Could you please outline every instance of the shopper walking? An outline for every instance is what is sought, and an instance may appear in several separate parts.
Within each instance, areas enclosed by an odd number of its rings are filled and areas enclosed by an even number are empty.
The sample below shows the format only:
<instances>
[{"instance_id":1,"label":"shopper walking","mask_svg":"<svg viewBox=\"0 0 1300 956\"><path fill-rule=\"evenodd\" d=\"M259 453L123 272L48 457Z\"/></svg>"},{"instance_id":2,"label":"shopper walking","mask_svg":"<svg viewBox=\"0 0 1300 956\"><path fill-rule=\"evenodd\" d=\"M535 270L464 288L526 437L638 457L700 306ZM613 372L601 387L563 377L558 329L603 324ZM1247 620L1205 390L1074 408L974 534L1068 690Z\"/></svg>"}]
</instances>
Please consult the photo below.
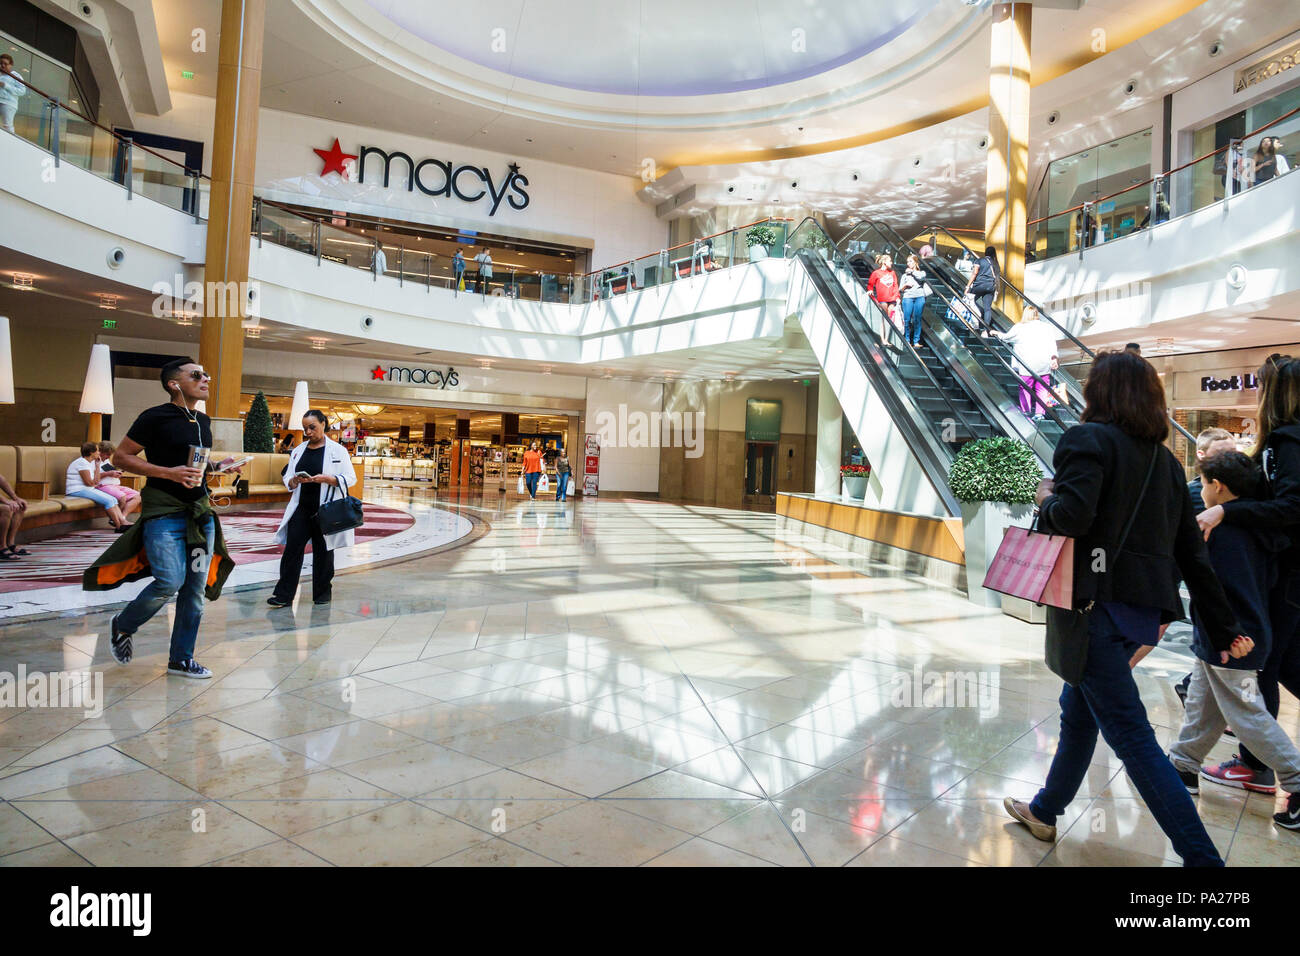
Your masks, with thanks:
<instances>
[{"instance_id":1,"label":"shopper walking","mask_svg":"<svg viewBox=\"0 0 1300 956\"><path fill-rule=\"evenodd\" d=\"M356 473L347 449L327 436L327 418L321 410L311 409L302 418L304 441L292 450L282 480L292 494L276 533L276 541L283 547L278 582L267 604L273 607L284 607L292 603L301 575L306 545L311 542L313 554L312 579L314 605L328 604L332 598L332 580L334 573L334 550L354 545L354 532L350 529L327 536L323 535L315 518L322 503L322 488L331 489L323 495L325 501L348 493L348 488L357 482Z\"/></svg>"},{"instance_id":2,"label":"shopper walking","mask_svg":"<svg viewBox=\"0 0 1300 956\"><path fill-rule=\"evenodd\" d=\"M486 247L474 257L478 267L478 289L481 294L486 294L490 291L491 281L493 277L493 264L490 252Z\"/></svg>"},{"instance_id":3,"label":"shopper walking","mask_svg":"<svg viewBox=\"0 0 1300 956\"><path fill-rule=\"evenodd\" d=\"M458 247L452 259L453 277L453 285L457 295L460 291L464 291L464 276L466 265L463 253Z\"/></svg>"},{"instance_id":4,"label":"shopper walking","mask_svg":"<svg viewBox=\"0 0 1300 956\"><path fill-rule=\"evenodd\" d=\"M900 299L898 278L892 267L892 257L886 253L876 257L876 268L868 279L867 288L869 294L881 307L891 322L901 330L902 324L899 317L900 309L899 303Z\"/></svg>"},{"instance_id":5,"label":"shopper walking","mask_svg":"<svg viewBox=\"0 0 1300 956\"><path fill-rule=\"evenodd\" d=\"M1122 351L1099 353L1085 385L1082 423L1064 432L1054 454L1054 479L1043 479L1037 495L1041 530L1075 537L1074 606L1089 608L1086 663L1077 684L1062 687L1059 744L1044 786L1030 803L1006 797L1004 809L1040 840L1055 840L1057 818L1076 796L1093 757L1099 730L1121 759L1131 780L1186 866L1222 866L1222 861L1177 773L1157 742L1129 665L1137 646L1155 644L1160 623L1182 617L1178 578L1185 579L1213 650L1240 656L1239 632L1196 527L1181 465L1162 444L1168 433L1164 391L1155 369L1142 358Z\"/></svg>"},{"instance_id":6,"label":"shopper walking","mask_svg":"<svg viewBox=\"0 0 1300 956\"><path fill-rule=\"evenodd\" d=\"M172 401L145 410L136 418L113 456L114 465L128 472L146 476L140 518L83 574L83 590L110 590L125 582L152 576L152 582L110 622L110 651L117 662L127 664L133 657L133 635L175 595L177 599L167 673L197 679L209 679L213 673L193 658L203 611L202 599L216 600L233 566L207 493L204 469L194 462L205 461L212 444L210 419L193 406L208 398L210 376L190 358L180 358L164 364L159 378Z\"/></svg>"},{"instance_id":7,"label":"shopper walking","mask_svg":"<svg viewBox=\"0 0 1300 956\"><path fill-rule=\"evenodd\" d=\"M81 445L80 456L69 464L65 477L65 492L67 496L87 499L105 510L116 533L124 533L131 525L125 521L125 508L120 508L116 497L95 487L101 482L98 442L86 442ZM129 508L133 512L138 504Z\"/></svg>"},{"instance_id":8,"label":"shopper walking","mask_svg":"<svg viewBox=\"0 0 1300 956\"><path fill-rule=\"evenodd\" d=\"M28 90L20 74L14 67L14 62L10 54L0 54L0 127L11 133L15 132L14 121L18 107L18 101Z\"/></svg>"},{"instance_id":9,"label":"shopper walking","mask_svg":"<svg viewBox=\"0 0 1300 956\"><path fill-rule=\"evenodd\" d=\"M1005 333L994 332L995 336L1012 346L1013 367L1023 382L1019 397L1020 411L1037 419L1043 418L1049 405L1055 405L1056 401L1047 384L1048 378L1058 365L1056 330L1047 322L1041 320L1038 310L1031 305L1024 310L1020 321Z\"/></svg>"},{"instance_id":10,"label":"shopper walking","mask_svg":"<svg viewBox=\"0 0 1300 956\"><path fill-rule=\"evenodd\" d=\"M376 239L372 252L371 268L376 280L381 277L386 273L387 267L386 255L380 242Z\"/></svg>"},{"instance_id":11,"label":"shopper walking","mask_svg":"<svg viewBox=\"0 0 1300 956\"><path fill-rule=\"evenodd\" d=\"M535 500L538 486L543 469L543 457L537 440L533 440L523 456L523 474L527 490L531 499Z\"/></svg>"},{"instance_id":12,"label":"shopper walking","mask_svg":"<svg viewBox=\"0 0 1300 956\"><path fill-rule=\"evenodd\" d=\"M982 335L987 336L994 328L992 320L992 303L997 290L1000 277L996 248L987 245L983 256L977 261L964 292L974 295L983 328Z\"/></svg>"},{"instance_id":13,"label":"shopper walking","mask_svg":"<svg viewBox=\"0 0 1300 956\"><path fill-rule=\"evenodd\" d=\"M1253 675L1266 663L1271 639L1269 596L1278 578L1275 555L1291 545L1287 534L1275 528L1246 528L1224 524L1211 536L1208 546L1210 560L1245 631L1255 636L1253 651L1237 659L1213 649L1205 638L1197 609L1193 606L1193 650L1197 658L1185 704L1185 717L1176 742L1170 749L1170 758L1190 793L1200 792L1198 774L1222 783L1200 767L1202 761L1230 724L1239 740L1273 771L1289 796L1286 810L1273 816L1278 825L1288 829L1300 829L1300 752L1255 691ZM1260 482L1259 470L1246 455L1232 450L1206 459L1200 464L1205 502L1216 505L1253 497Z\"/></svg>"},{"instance_id":14,"label":"shopper walking","mask_svg":"<svg viewBox=\"0 0 1300 956\"><path fill-rule=\"evenodd\" d=\"M1269 597L1270 649L1259 674L1259 691L1270 715L1277 716L1280 700L1279 684L1300 697L1300 608L1294 603L1300 591L1300 361L1288 356L1273 355L1259 370L1257 425L1258 436L1252 458L1261 466L1264 482L1260 500L1237 499L1210 506L1196 518L1208 541L1220 523L1246 529L1280 529L1288 534L1291 545L1278 556L1278 580ZM1237 756L1202 773L1220 784L1267 794L1276 792L1274 771L1244 743Z\"/></svg>"},{"instance_id":15,"label":"shopper walking","mask_svg":"<svg viewBox=\"0 0 1300 956\"><path fill-rule=\"evenodd\" d=\"M571 466L566 449L560 449L555 460L556 484L556 500L567 501L567 488L571 473Z\"/></svg>"},{"instance_id":16,"label":"shopper walking","mask_svg":"<svg viewBox=\"0 0 1300 956\"><path fill-rule=\"evenodd\" d=\"M921 268L919 256L910 253L907 258L907 266L900 280L900 286L905 338L912 346L921 345L921 329L922 315L926 298L930 291L927 272Z\"/></svg>"}]
</instances>

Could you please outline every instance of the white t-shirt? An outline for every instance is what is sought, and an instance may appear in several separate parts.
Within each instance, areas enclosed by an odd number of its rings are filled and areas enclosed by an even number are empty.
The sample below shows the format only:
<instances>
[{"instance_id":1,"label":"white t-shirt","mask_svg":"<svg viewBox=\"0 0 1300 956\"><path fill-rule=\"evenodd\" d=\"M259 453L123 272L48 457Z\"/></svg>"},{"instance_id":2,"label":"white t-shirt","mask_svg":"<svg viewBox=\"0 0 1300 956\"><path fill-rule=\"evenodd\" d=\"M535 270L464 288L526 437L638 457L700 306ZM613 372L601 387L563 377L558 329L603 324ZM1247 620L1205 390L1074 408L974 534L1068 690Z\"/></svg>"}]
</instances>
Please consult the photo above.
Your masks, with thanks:
<instances>
[{"instance_id":1,"label":"white t-shirt","mask_svg":"<svg viewBox=\"0 0 1300 956\"><path fill-rule=\"evenodd\" d=\"M1012 346L1014 354L1013 364L1020 375L1044 376L1051 371L1051 358L1057 355L1057 330L1046 321L1038 320L1018 323L1003 336L1003 340Z\"/></svg>"},{"instance_id":2,"label":"white t-shirt","mask_svg":"<svg viewBox=\"0 0 1300 956\"><path fill-rule=\"evenodd\" d=\"M484 277L492 277L492 261L489 253L485 251L475 256L475 261L479 266L480 275Z\"/></svg>"},{"instance_id":3,"label":"white t-shirt","mask_svg":"<svg viewBox=\"0 0 1300 956\"><path fill-rule=\"evenodd\" d=\"M84 470L90 473L94 477L96 465L83 457L79 457L70 464L66 473L65 494L70 494L75 491L83 490L87 487L81 477L80 472Z\"/></svg>"}]
</instances>

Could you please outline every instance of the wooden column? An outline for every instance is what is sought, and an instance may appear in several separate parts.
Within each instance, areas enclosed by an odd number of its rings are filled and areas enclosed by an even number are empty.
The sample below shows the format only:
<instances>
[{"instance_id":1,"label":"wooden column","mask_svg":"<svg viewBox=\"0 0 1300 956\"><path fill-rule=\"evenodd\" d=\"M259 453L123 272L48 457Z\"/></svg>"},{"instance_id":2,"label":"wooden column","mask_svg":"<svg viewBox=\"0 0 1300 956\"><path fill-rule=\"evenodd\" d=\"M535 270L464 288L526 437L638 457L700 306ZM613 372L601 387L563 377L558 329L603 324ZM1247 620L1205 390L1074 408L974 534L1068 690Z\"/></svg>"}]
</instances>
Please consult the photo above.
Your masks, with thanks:
<instances>
[{"instance_id":1,"label":"wooden column","mask_svg":"<svg viewBox=\"0 0 1300 956\"><path fill-rule=\"evenodd\" d=\"M208 406L213 418L237 419L240 409L243 348L241 321L247 306L246 291L258 128L265 10L265 0L223 0L205 270L205 306L200 339L200 360L212 376Z\"/></svg>"},{"instance_id":2,"label":"wooden column","mask_svg":"<svg viewBox=\"0 0 1300 956\"><path fill-rule=\"evenodd\" d=\"M993 4L989 83L990 101L985 232L987 243L996 248L1004 277L1012 284L1023 289L1027 222L1028 156L1031 63L1030 56L1032 9L1031 4L1018 2ZM1002 299L1001 306L1014 320L1019 318L1019 301L1013 296Z\"/></svg>"}]
</instances>

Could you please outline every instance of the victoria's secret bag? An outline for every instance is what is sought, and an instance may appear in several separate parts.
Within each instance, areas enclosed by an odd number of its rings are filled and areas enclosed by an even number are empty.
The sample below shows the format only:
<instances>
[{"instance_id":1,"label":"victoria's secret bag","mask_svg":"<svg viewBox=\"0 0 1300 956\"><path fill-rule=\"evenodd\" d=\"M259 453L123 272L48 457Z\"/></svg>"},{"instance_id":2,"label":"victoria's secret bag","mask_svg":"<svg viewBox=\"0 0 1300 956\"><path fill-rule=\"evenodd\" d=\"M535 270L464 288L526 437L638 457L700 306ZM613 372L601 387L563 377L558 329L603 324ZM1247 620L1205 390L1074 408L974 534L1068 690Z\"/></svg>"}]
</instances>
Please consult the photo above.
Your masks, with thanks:
<instances>
[{"instance_id":1,"label":"victoria's secret bag","mask_svg":"<svg viewBox=\"0 0 1300 956\"><path fill-rule=\"evenodd\" d=\"M1069 684L1076 686L1083 676L1087 661L1089 641L1089 620L1096 601L1089 601L1086 607L1079 609L1065 609L1047 606L1045 661L1050 670ZM1125 546L1132 526L1141 507L1154 470L1160 447L1156 445L1140 492L1136 499L1133 511L1124 529L1118 545L1110 559L1112 568Z\"/></svg>"},{"instance_id":2,"label":"victoria's secret bag","mask_svg":"<svg viewBox=\"0 0 1300 956\"><path fill-rule=\"evenodd\" d=\"M363 525L363 510L361 501L330 484L330 498L320 505L314 518L322 535L327 536L354 529ZM339 496L335 496L334 491L339 491Z\"/></svg>"}]
</instances>

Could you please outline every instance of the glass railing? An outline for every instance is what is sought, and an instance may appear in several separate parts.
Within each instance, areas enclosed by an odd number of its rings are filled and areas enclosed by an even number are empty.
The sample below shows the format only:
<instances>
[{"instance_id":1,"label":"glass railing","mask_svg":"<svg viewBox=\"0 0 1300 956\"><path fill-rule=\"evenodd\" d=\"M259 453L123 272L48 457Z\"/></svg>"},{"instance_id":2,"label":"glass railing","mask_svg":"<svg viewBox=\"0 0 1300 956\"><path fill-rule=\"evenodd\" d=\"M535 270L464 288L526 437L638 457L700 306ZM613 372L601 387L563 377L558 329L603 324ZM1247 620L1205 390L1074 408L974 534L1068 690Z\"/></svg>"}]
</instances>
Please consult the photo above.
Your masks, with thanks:
<instances>
[{"instance_id":1,"label":"glass railing","mask_svg":"<svg viewBox=\"0 0 1300 956\"><path fill-rule=\"evenodd\" d=\"M1084 202L1028 223L1027 258L1032 262L1077 252L1164 223L1244 193L1290 173L1297 164L1297 151L1287 152L1281 132L1284 125L1290 130L1300 108L1283 114L1249 134L1189 163L1115 193Z\"/></svg>"},{"instance_id":2,"label":"glass railing","mask_svg":"<svg viewBox=\"0 0 1300 956\"><path fill-rule=\"evenodd\" d=\"M78 110L46 94L28 83L26 92L20 99L14 123L14 133L53 155L56 163L66 162L125 188L131 197L140 196L201 218L206 216L210 183L196 170L190 170L157 152L134 143L100 125Z\"/></svg>"}]
</instances>

